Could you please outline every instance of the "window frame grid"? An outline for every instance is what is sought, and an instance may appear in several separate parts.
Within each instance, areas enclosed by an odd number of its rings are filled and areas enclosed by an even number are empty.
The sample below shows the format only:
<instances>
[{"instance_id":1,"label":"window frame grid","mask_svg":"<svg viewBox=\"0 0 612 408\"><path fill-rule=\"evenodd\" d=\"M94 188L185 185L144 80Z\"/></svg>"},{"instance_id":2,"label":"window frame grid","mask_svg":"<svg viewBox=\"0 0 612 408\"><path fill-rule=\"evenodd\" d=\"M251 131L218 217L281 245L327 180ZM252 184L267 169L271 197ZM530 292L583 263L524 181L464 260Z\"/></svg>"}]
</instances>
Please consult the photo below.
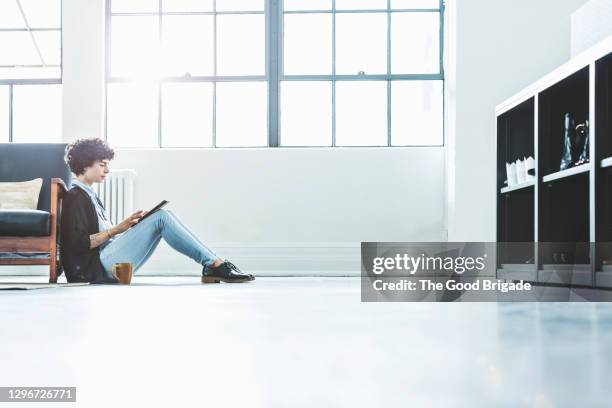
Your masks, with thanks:
<instances>
[{"instance_id":1,"label":"window frame grid","mask_svg":"<svg viewBox=\"0 0 612 408\"><path fill-rule=\"evenodd\" d=\"M232 146L227 148L304 147L313 147L318 148L327 146L296 145L280 146L280 123L281 119L280 90L280 81L330 81L332 89L332 143L330 147L337 147L336 142L336 81L385 81L387 86L387 145L355 145L339 147L436 147L445 146L445 127L443 123L441 144L415 145L391 145L391 123L392 119L391 98L392 81L411 80L433 80L442 81L442 91L444 96L445 83L444 62L444 24L445 0L438 0L439 8L392 8L389 0L385 9L369 9L341 10L336 9L336 0L331 0L333 8L324 10L296 10L284 11L284 0L264 0L264 11L216 11L216 0L213 0L213 11L169 12L162 12L162 0L159 0L157 12L128 12L112 13L112 0L106 0L106 33L105 104L104 137L108 139L107 128L108 118L107 99L109 83L138 82L134 79L111 76L111 21L113 16L159 16L159 41L162 42L163 28L162 19L164 15L213 15L213 29L214 71L213 76L205 76L175 77L163 76L156 80L158 89L157 148L163 149L162 136L162 84L177 82L211 82L213 87L212 138L212 147L191 147L194 148L217 148L216 137L216 113L217 101L216 94L217 82L267 82L267 110L268 146ZM343 75L336 74L336 15L347 13L387 13L387 70L387 74ZM332 14L332 73L328 75L284 75L284 41L283 28L285 14L313 14L320 13ZM245 14L264 15L265 27L265 75L217 76L217 15L228 15ZM391 74L391 15L397 13L439 13L439 25L438 42L439 46L438 73L418 74ZM446 99L442 96L442 120L444 121Z\"/></svg>"},{"instance_id":2,"label":"window frame grid","mask_svg":"<svg viewBox=\"0 0 612 408\"><path fill-rule=\"evenodd\" d=\"M284 11L284 2L280 0L281 18L278 23L282 33L284 26L284 15L325 14L332 14L332 73L317 75L285 75L284 68L284 48L283 39L280 40L280 72L279 81L330 81L332 86L332 143L330 147L337 147L336 142L336 81L385 81L387 85L387 146L373 145L361 145L339 146L340 147L403 147L407 146L418 147L445 146L445 135L444 126L442 126L442 139L441 144L415 145L391 145L391 122L392 118L391 97L391 81L408 80L438 80L442 81L444 93L445 80L443 59L444 53L444 13L445 5L444 0L439 0L439 8L391 8L391 0L387 0L387 7L383 9L358 9L352 10L336 9L336 0L331 0L332 4L331 9L315 10L294 10ZM336 14L361 14L363 13L387 13L387 36L386 40L387 74L341 75L336 74ZM439 13L439 38L438 73L420 74L391 74L391 19L392 13ZM445 98L442 98L442 117L444 122ZM322 147L320 146L292 146L285 147ZM281 119L281 113L279 109L278 116L279 123ZM277 135L278 140L283 135Z\"/></svg>"},{"instance_id":3,"label":"window frame grid","mask_svg":"<svg viewBox=\"0 0 612 408\"><path fill-rule=\"evenodd\" d=\"M60 69L60 74L58 78L47 78L43 77L37 78L24 78L8 79L0 78L0 86L8 86L8 143L13 143L13 103L14 85L61 85L63 82L63 0L60 0L60 27L54 27L6 28L0 28L0 32L29 32L52 31L59 31L60 35L60 64L49 64L44 66ZM35 65L38 67L43 65Z\"/></svg>"},{"instance_id":4,"label":"window frame grid","mask_svg":"<svg viewBox=\"0 0 612 408\"><path fill-rule=\"evenodd\" d=\"M217 123L217 82L264 82L269 83L268 49L269 41L268 32L269 26L268 21L268 4L269 0L265 0L265 6L263 11L216 11L216 0L213 0L213 11L163 12L163 0L158 0L158 12L128 12L112 13L112 0L106 0L105 36L106 40L105 51L106 58L105 75L105 102L104 125L104 138L108 141L108 85L112 83L136 83L137 79L115 76L111 76L111 60L112 46L111 42L112 16L158 16L158 42L163 42L163 17L167 15L183 16L196 15L213 15L213 76L161 76L155 81L157 88L157 104L158 108L157 126L158 130L156 147L161 149L173 147L163 147L162 120L162 90L163 84L172 83L208 82L212 84L212 96L213 100L212 107L212 146L208 147L196 146L180 148L218 148L216 137ZM246 75L224 76L217 75L218 69L218 60L217 38L218 32L217 15L264 15L265 37L265 49L266 55L264 63L265 75ZM267 146L236 146L240 148L269 147ZM266 99L269 105L269 94ZM268 131L271 122L268 120ZM232 146L226 148L236 148Z\"/></svg>"}]
</instances>

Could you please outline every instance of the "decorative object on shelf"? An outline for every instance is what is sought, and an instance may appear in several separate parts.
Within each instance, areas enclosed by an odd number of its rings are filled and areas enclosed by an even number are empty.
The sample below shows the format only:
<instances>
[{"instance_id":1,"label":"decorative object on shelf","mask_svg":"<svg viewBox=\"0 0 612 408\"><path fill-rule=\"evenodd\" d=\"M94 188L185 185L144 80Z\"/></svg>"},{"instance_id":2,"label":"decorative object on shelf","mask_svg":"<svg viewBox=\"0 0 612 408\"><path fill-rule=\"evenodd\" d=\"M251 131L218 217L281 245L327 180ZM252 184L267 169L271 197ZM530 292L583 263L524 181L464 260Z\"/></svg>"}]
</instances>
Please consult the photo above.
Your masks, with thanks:
<instances>
[{"instance_id":1,"label":"decorative object on shelf","mask_svg":"<svg viewBox=\"0 0 612 408\"><path fill-rule=\"evenodd\" d=\"M507 179L507 183L508 187L511 187L517 184L517 182L516 163L506 163Z\"/></svg>"},{"instance_id":2,"label":"decorative object on shelf","mask_svg":"<svg viewBox=\"0 0 612 408\"><path fill-rule=\"evenodd\" d=\"M560 170L564 170L570 168L575 164L577 157L574 140L574 119L570 113L565 113L564 122L564 147L562 156L560 164Z\"/></svg>"},{"instance_id":3,"label":"decorative object on shelf","mask_svg":"<svg viewBox=\"0 0 612 408\"><path fill-rule=\"evenodd\" d=\"M575 121L571 113L565 113L564 147L563 154L561 159L560 170L563 170L589 162L589 139L588 135L589 131L589 127L588 120L575 126Z\"/></svg>"},{"instance_id":4,"label":"decorative object on shelf","mask_svg":"<svg viewBox=\"0 0 612 408\"><path fill-rule=\"evenodd\" d=\"M577 161L576 166L589 162L589 124L588 120L583 123L578 124L575 128L576 138L580 153Z\"/></svg>"},{"instance_id":5,"label":"decorative object on shelf","mask_svg":"<svg viewBox=\"0 0 612 408\"><path fill-rule=\"evenodd\" d=\"M524 163L525 170L525 177L526 181L533 181L536 179L535 174L535 159L531 156L528 157L524 159L525 165Z\"/></svg>"},{"instance_id":6,"label":"decorative object on shelf","mask_svg":"<svg viewBox=\"0 0 612 408\"><path fill-rule=\"evenodd\" d=\"M527 158L523 157L523 160L519 159L512 163L506 163L507 179L505 183L509 188L516 185L525 183L529 181L535 180L535 162L534 157L530 156Z\"/></svg>"},{"instance_id":7,"label":"decorative object on shelf","mask_svg":"<svg viewBox=\"0 0 612 408\"><path fill-rule=\"evenodd\" d=\"M516 163L516 173L517 183L520 184L525 183L526 179L526 175L525 164L522 160L518 159L517 159L515 163Z\"/></svg>"}]
</instances>

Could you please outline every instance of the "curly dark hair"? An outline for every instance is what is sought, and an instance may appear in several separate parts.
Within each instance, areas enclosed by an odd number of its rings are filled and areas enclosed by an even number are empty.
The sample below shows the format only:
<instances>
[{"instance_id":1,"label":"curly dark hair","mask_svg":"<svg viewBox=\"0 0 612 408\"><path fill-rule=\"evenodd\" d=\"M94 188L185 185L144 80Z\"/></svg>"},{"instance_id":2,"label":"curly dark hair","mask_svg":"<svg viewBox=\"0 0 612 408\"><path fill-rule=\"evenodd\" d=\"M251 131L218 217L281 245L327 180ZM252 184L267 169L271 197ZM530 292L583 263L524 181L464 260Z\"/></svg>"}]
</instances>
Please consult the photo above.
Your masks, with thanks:
<instances>
[{"instance_id":1,"label":"curly dark hair","mask_svg":"<svg viewBox=\"0 0 612 408\"><path fill-rule=\"evenodd\" d=\"M96 160L113 159L115 154L113 149L109 147L105 141L99 138L94 138L90 139L79 139L67 146L65 152L65 161L69 166L71 171L76 175L83 174L86 167L92 166Z\"/></svg>"}]
</instances>

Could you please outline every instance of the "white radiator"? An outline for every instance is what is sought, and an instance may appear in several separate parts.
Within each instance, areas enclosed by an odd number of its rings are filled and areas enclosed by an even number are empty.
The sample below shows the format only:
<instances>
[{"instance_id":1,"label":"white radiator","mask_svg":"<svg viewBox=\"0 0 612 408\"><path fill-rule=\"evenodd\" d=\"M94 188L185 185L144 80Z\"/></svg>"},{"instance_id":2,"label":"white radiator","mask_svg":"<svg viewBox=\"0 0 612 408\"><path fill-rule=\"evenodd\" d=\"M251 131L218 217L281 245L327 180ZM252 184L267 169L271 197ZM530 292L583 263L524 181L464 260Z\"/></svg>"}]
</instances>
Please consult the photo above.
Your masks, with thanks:
<instances>
[{"instance_id":1,"label":"white radiator","mask_svg":"<svg viewBox=\"0 0 612 408\"><path fill-rule=\"evenodd\" d=\"M105 208L113 225L116 225L129 216L133 212L134 204L134 180L136 176L136 171L129 169L119 169L115 170L111 170L104 183L96 183L94 188Z\"/></svg>"}]
</instances>

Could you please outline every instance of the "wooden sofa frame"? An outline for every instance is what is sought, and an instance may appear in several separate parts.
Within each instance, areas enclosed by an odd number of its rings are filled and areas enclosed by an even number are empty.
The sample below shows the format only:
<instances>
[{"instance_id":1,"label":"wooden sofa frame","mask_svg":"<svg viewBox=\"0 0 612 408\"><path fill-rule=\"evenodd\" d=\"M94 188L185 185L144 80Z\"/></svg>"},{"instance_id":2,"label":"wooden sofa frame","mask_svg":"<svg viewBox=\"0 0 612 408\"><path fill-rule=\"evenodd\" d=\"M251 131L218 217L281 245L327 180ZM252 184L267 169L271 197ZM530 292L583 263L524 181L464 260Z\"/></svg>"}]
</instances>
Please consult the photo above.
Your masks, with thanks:
<instances>
[{"instance_id":1,"label":"wooden sofa frame","mask_svg":"<svg viewBox=\"0 0 612 408\"><path fill-rule=\"evenodd\" d=\"M0 252L21 253L49 253L49 259L37 258L32 258L0 259L0 265L49 265L49 283L57 283L58 271L61 264L59 249L58 235L59 227L59 217L61 210L61 206L64 193L68 190L64 182L61 178L52 178L51 183L50 229L50 236L44 236L25 237L19 236L0 236Z\"/></svg>"}]
</instances>

